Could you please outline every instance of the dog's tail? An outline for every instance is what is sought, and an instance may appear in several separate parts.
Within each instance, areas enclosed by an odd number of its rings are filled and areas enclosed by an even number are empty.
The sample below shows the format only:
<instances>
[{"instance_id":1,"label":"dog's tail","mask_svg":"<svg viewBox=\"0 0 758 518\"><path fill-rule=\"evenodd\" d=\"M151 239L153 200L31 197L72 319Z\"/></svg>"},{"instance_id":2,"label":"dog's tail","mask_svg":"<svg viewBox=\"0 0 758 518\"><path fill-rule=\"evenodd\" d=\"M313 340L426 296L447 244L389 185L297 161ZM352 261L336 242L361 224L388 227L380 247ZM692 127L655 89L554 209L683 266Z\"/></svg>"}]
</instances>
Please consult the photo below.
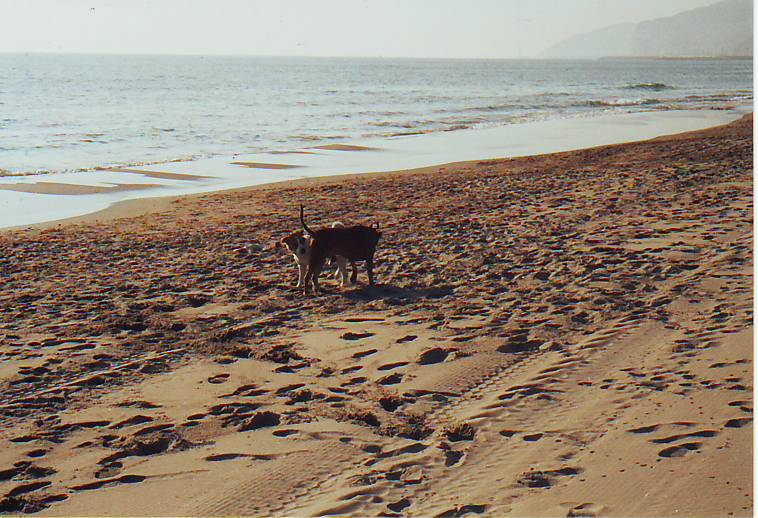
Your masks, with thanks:
<instances>
[{"instance_id":1,"label":"dog's tail","mask_svg":"<svg viewBox=\"0 0 758 518\"><path fill-rule=\"evenodd\" d=\"M300 221L302 226L306 233L310 235L315 237L315 235L313 231L307 226L304 220L304 208L302 204L300 206Z\"/></svg>"}]
</instances>

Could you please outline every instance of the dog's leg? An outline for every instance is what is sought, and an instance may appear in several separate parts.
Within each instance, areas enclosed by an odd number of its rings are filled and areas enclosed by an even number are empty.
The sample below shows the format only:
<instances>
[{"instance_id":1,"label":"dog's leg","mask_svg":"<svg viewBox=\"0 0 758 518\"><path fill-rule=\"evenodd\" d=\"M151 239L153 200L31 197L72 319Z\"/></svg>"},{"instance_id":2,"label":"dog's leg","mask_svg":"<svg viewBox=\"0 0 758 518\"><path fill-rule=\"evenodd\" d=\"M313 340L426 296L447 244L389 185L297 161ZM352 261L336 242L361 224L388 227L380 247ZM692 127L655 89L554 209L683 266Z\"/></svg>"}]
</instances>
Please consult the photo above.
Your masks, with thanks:
<instances>
[{"instance_id":1,"label":"dog's leg","mask_svg":"<svg viewBox=\"0 0 758 518\"><path fill-rule=\"evenodd\" d=\"M298 282L296 286L297 287L299 288L303 286L307 270L307 265L300 262L298 262L299 275Z\"/></svg>"},{"instance_id":2,"label":"dog's leg","mask_svg":"<svg viewBox=\"0 0 758 518\"><path fill-rule=\"evenodd\" d=\"M306 296L307 295L309 290L309 287L311 283L312 274L310 270L310 267L308 267L302 288L303 288L303 292Z\"/></svg>"},{"instance_id":3,"label":"dog's leg","mask_svg":"<svg viewBox=\"0 0 758 518\"><path fill-rule=\"evenodd\" d=\"M340 288L345 288L346 284L347 286L348 278L346 260L345 258L339 256L336 258L337 266L337 271L334 277L341 276Z\"/></svg>"},{"instance_id":4,"label":"dog's leg","mask_svg":"<svg viewBox=\"0 0 758 518\"><path fill-rule=\"evenodd\" d=\"M319 284L318 279L320 272L320 268L316 268L313 275L312 280L313 283L314 293L318 294L321 292Z\"/></svg>"},{"instance_id":5,"label":"dog's leg","mask_svg":"<svg viewBox=\"0 0 758 518\"><path fill-rule=\"evenodd\" d=\"M352 271L350 279L352 285L357 283L357 277L358 273L356 263L352 260L350 261L351 265Z\"/></svg>"},{"instance_id":6,"label":"dog's leg","mask_svg":"<svg viewBox=\"0 0 758 518\"><path fill-rule=\"evenodd\" d=\"M373 267L374 266L373 262L373 258L370 258L366 260L366 266L369 283L370 286L374 286Z\"/></svg>"},{"instance_id":7,"label":"dog's leg","mask_svg":"<svg viewBox=\"0 0 758 518\"><path fill-rule=\"evenodd\" d=\"M305 293L307 294L309 285L313 283L314 293L320 293L320 288L318 282L318 277L326 259L319 250L312 249L305 279Z\"/></svg>"},{"instance_id":8,"label":"dog's leg","mask_svg":"<svg viewBox=\"0 0 758 518\"><path fill-rule=\"evenodd\" d=\"M312 264L309 262L304 268L305 272L305 276L303 282L303 286L304 294L307 295L313 279L313 271Z\"/></svg>"},{"instance_id":9,"label":"dog's leg","mask_svg":"<svg viewBox=\"0 0 758 518\"><path fill-rule=\"evenodd\" d=\"M324 261L316 263L312 265L312 280L314 291L315 294L321 293L320 287L318 279L324 265ZM311 266L309 266L309 271L311 268Z\"/></svg>"}]
</instances>

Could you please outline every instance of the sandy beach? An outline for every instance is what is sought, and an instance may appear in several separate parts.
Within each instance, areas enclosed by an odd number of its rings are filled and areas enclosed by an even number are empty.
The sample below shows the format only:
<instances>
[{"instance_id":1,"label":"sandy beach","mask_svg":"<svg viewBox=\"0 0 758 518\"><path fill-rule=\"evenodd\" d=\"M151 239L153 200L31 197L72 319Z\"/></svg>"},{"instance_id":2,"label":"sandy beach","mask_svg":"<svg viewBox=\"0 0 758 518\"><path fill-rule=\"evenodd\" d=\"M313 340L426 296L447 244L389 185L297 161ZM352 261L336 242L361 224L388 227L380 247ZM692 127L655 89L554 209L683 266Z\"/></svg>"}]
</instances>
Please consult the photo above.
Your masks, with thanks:
<instances>
[{"instance_id":1,"label":"sandy beach","mask_svg":"<svg viewBox=\"0 0 758 518\"><path fill-rule=\"evenodd\" d=\"M69 222L0 232L0 337L2 402L0 412L0 512L52 516L681 516L753 516L753 117L749 115L728 125L644 141L512 159L478 160L401 172L310 179L225 192L126 203ZM307 297L294 287L298 274L292 257L273 244L298 227L297 208L302 202L310 227L376 221L382 233L377 256L377 286L369 289L363 269L357 286L341 290L334 279L321 279L328 293ZM271 167L263 161L242 168Z\"/></svg>"}]
</instances>

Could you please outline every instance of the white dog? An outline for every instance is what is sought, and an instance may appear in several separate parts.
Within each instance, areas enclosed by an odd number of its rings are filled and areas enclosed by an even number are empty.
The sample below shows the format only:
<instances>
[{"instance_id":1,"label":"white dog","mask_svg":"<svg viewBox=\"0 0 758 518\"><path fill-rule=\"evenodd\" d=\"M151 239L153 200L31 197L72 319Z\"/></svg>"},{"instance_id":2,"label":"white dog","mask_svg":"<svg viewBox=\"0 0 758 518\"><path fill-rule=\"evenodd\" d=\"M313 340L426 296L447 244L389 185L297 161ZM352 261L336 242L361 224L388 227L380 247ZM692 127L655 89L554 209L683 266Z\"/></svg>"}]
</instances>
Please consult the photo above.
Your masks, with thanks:
<instances>
[{"instance_id":1,"label":"white dog","mask_svg":"<svg viewBox=\"0 0 758 518\"><path fill-rule=\"evenodd\" d=\"M281 239L276 245L280 247L287 248L293 255L298 266L299 272L297 287L303 287L304 281L307 271L311 253L310 238L304 236L302 231L296 231ZM332 265L336 262L337 268L333 276L337 278L341 277L340 288L344 288L347 284L348 280L347 267L347 261L344 257L338 256L333 257ZM341 222L335 222L331 226L332 228L345 227Z\"/></svg>"}]
</instances>

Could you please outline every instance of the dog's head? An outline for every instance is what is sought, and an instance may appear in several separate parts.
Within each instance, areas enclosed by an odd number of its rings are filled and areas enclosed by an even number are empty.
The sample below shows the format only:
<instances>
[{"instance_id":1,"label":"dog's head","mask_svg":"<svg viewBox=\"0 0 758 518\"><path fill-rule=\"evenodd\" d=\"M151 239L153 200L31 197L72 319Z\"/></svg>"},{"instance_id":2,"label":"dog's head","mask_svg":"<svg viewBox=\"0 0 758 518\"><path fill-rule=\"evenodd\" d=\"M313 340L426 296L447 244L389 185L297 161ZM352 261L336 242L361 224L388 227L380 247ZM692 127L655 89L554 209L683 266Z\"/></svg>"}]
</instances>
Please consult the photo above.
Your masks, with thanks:
<instances>
[{"instance_id":1,"label":"dog's head","mask_svg":"<svg viewBox=\"0 0 758 518\"><path fill-rule=\"evenodd\" d=\"M301 231L297 231L288 235L277 242L276 246L287 249L294 254L301 255L307 250L307 242Z\"/></svg>"}]
</instances>

